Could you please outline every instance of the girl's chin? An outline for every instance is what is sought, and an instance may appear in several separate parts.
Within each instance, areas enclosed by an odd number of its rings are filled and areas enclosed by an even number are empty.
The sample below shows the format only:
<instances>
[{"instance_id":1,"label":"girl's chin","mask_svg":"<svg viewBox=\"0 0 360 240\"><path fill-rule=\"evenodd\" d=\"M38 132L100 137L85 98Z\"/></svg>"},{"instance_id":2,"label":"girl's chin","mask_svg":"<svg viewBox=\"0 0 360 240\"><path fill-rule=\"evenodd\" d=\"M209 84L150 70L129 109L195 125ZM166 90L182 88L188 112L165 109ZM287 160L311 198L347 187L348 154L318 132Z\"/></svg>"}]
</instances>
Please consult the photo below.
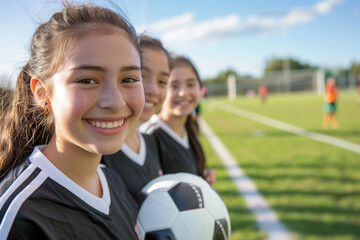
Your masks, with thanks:
<instances>
[{"instance_id":1,"label":"girl's chin","mask_svg":"<svg viewBox=\"0 0 360 240\"><path fill-rule=\"evenodd\" d=\"M148 121L154 113L153 111L148 111L150 112L146 111L143 111L143 112L139 120L139 121L144 122Z\"/></svg>"},{"instance_id":2,"label":"girl's chin","mask_svg":"<svg viewBox=\"0 0 360 240\"><path fill-rule=\"evenodd\" d=\"M179 110L173 115L179 116L177 117L182 117L187 116L193 113L191 112L193 111Z\"/></svg>"},{"instance_id":3,"label":"girl's chin","mask_svg":"<svg viewBox=\"0 0 360 240\"><path fill-rule=\"evenodd\" d=\"M104 148L98 149L98 153L102 155L110 155L115 153L119 151L120 150L122 145L121 146L117 146Z\"/></svg>"}]
</instances>

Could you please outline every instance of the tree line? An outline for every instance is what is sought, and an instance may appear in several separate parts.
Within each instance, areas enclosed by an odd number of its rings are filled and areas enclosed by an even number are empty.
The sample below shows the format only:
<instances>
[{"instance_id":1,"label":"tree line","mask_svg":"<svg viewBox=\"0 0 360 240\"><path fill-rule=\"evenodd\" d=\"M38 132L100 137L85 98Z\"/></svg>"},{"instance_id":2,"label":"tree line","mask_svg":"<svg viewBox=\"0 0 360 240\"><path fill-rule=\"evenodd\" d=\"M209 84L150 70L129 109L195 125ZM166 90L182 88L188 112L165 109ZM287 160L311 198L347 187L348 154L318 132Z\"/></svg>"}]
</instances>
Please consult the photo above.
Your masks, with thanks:
<instances>
[{"instance_id":1,"label":"tree line","mask_svg":"<svg viewBox=\"0 0 360 240\"><path fill-rule=\"evenodd\" d=\"M304 69L315 70L320 67L306 63L294 58L272 58L266 62L264 73L265 76L268 73L278 71L283 71L285 67L291 70L300 70ZM211 78L207 78L203 79L204 82L208 82L217 83L226 82L229 75L234 75L238 79L240 78L244 80L248 80L250 79L255 80L259 80L258 79L249 75L242 75L232 68L227 69L219 72L215 77ZM333 72L340 76L347 75L345 76L352 75L356 75L360 73L360 62L352 62L349 68L345 68L339 67L335 69L323 69L327 72Z\"/></svg>"}]
</instances>

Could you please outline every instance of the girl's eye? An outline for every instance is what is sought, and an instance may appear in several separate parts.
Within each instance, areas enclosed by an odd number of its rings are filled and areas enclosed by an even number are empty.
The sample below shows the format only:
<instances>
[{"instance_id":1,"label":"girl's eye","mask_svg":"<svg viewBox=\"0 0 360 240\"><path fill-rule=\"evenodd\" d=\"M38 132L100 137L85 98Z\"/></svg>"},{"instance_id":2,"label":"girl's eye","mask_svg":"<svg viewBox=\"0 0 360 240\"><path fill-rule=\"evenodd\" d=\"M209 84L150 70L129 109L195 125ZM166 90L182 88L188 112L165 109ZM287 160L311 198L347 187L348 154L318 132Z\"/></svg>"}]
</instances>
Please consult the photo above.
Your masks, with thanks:
<instances>
[{"instance_id":1,"label":"girl's eye","mask_svg":"<svg viewBox=\"0 0 360 240\"><path fill-rule=\"evenodd\" d=\"M84 84L95 84L96 82L96 81L90 78L85 78L80 80L77 82Z\"/></svg>"},{"instance_id":2,"label":"girl's eye","mask_svg":"<svg viewBox=\"0 0 360 240\"><path fill-rule=\"evenodd\" d=\"M130 83L137 82L140 80L133 78L126 78L122 80L122 83Z\"/></svg>"},{"instance_id":3,"label":"girl's eye","mask_svg":"<svg viewBox=\"0 0 360 240\"><path fill-rule=\"evenodd\" d=\"M197 86L197 82L193 81L189 82L187 84L188 87L192 88Z\"/></svg>"},{"instance_id":4,"label":"girl's eye","mask_svg":"<svg viewBox=\"0 0 360 240\"><path fill-rule=\"evenodd\" d=\"M161 85L165 85L166 86L167 85L167 81L161 80L159 80L159 84Z\"/></svg>"}]
</instances>

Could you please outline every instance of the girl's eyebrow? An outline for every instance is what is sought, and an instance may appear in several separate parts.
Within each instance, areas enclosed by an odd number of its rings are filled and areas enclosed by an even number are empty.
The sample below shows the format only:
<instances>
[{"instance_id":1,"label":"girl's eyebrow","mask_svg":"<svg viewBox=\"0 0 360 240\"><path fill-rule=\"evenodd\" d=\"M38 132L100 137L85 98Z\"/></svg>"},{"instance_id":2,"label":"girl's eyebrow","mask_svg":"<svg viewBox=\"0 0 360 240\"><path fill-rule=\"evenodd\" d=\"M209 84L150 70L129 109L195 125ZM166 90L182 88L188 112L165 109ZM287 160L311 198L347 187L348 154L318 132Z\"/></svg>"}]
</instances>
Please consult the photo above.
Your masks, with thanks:
<instances>
[{"instance_id":1,"label":"girl's eyebrow","mask_svg":"<svg viewBox=\"0 0 360 240\"><path fill-rule=\"evenodd\" d=\"M141 71L141 67L136 65L131 65L123 67L122 67L120 71L122 72L133 71Z\"/></svg>"},{"instance_id":2,"label":"girl's eyebrow","mask_svg":"<svg viewBox=\"0 0 360 240\"><path fill-rule=\"evenodd\" d=\"M170 73L168 72L161 72L160 74L164 76L170 76Z\"/></svg>"},{"instance_id":3,"label":"girl's eyebrow","mask_svg":"<svg viewBox=\"0 0 360 240\"><path fill-rule=\"evenodd\" d=\"M71 71L78 70L88 70L101 72L105 72L105 69L99 66L89 65L78 65L80 66L75 66L75 67L70 69Z\"/></svg>"},{"instance_id":4,"label":"girl's eyebrow","mask_svg":"<svg viewBox=\"0 0 360 240\"><path fill-rule=\"evenodd\" d=\"M145 71L151 72L151 69L149 67L144 66L143 65L142 70ZM170 76L170 73L168 72L163 71L159 73L161 74L160 75L166 76Z\"/></svg>"},{"instance_id":5,"label":"girl's eyebrow","mask_svg":"<svg viewBox=\"0 0 360 240\"><path fill-rule=\"evenodd\" d=\"M76 70L88 70L100 72L106 73L106 69L102 67L93 65L81 65L70 69L71 71ZM141 67L136 65L128 65L130 66L125 66L120 69L120 72L137 71L141 71Z\"/></svg>"},{"instance_id":6,"label":"girl's eyebrow","mask_svg":"<svg viewBox=\"0 0 360 240\"><path fill-rule=\"evenodd\" d=\"M186 79L186 81L197 81L197 79L195 78L190 78Z\"/></svg>"}]
</instances>

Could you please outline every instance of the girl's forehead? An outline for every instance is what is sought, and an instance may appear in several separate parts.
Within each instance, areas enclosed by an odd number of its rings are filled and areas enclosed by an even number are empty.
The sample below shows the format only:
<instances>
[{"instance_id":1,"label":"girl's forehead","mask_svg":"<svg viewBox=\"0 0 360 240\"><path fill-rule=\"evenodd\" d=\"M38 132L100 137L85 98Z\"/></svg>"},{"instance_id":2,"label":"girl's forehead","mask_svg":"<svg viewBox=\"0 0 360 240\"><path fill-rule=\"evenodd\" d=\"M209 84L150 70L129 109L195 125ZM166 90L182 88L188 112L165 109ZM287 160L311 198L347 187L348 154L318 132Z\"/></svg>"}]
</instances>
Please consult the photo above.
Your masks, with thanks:
<instances>
[{"instance_id":1,"label":"girl's forehead","mask_svg":"<svg viewBox=\"0 0 360 240\"><path fill-rule=\"evenodd\" d=\"M124 43L124 39L127 46L133 45L129 47L137 52L136 55L140 56L140 53L128 34L125 30L119 27L114 26L89 24L78 28L78 31L65 32L59 35L57 39L56 44L54 58L54 63L59 64L57 69L61 69L67 65L71 61L79 57L79 55L86 55L86 51L89 54L99 48L104 47L111 47L107 42L100 42L94 43L98 40L95 39L103 39L110 36L114 36L119 40L119 45ZM85 44L87 47L84 48Z\"/></svg>"},{"instance_id":2,"label":"girl's forehead","mask_svg":"<svg viewBox=\"0 0 360 240\"><path fill-rule=\"evenodd\" d=\"M177 65L172 68L171 73L183 74L187 73L188 74L192 74L196 75L195 74L190 66L189 66L185 64L180 64L182 65Z\"/></svg>"},{"instance_id":3,"label":"girl's forehead","mask_svg":"<svg viewBox=\"0 0 360 240\"><path fill-rule=\"evenodd\" d=\"M177 66L172 69L170 74L170 78L181 78L179 79L185 78L189 78L189 77L197 79L196 75L190 66L184 65L179 65L181 66Z\"/></svg>"},{"instance_id":4,"label":"girl's forehead","mask_svg":"<svg viewBox=\"0 0 360 240\"><path fill-rule=\"evenodd\" d=\"M89 34L74 42L71 47L67 48L67 52L65 54L65 63L68 63L72 61L79 61L79 60L87 62L99 62L104 61L116 53L118 58L124 60L124 57L133 56L132 58L126 59L130 61L134 58L140 59L140 56L136 48L129 39L125 33L117 32L116 33L102 34Z\"/></svg>"}]
</instances>

